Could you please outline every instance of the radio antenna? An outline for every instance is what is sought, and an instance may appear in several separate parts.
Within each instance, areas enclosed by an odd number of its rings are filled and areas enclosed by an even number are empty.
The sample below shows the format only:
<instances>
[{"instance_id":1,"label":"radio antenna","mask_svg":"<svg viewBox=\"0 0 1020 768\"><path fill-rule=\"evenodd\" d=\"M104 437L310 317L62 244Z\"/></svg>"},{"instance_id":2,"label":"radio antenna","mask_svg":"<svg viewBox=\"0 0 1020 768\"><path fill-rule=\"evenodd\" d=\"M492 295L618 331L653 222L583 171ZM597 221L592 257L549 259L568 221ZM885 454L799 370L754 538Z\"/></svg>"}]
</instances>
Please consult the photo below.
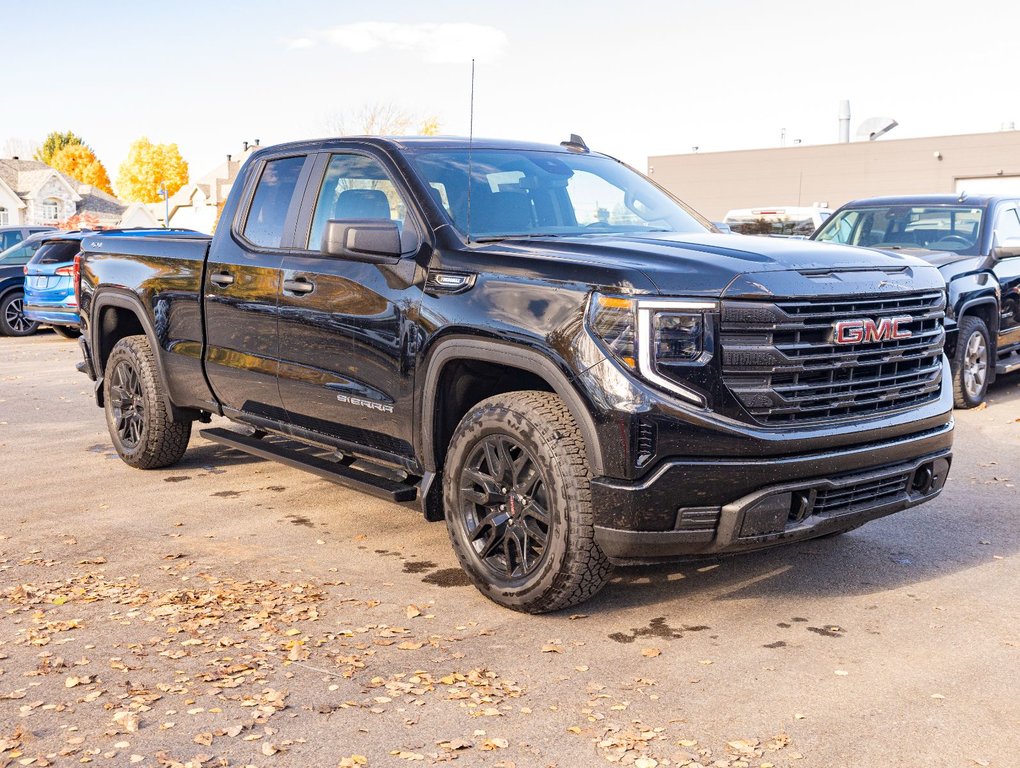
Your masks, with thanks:
<instances>
[{"instance_id":1,"label":"radio antenna","mask_svg":"<svg viewBox=\"0 0 1020 768\"><path fill-rule=\"evenodd\" d=\"M472 181L473 137L474 96L475 82L475 59L472 57L471 65L470 105L469 114L469 133L468 156L467 193L467 221L466 225L467 233L467 240L470 245L471 239L471 193Z\"/></svg>"}]
</instances>

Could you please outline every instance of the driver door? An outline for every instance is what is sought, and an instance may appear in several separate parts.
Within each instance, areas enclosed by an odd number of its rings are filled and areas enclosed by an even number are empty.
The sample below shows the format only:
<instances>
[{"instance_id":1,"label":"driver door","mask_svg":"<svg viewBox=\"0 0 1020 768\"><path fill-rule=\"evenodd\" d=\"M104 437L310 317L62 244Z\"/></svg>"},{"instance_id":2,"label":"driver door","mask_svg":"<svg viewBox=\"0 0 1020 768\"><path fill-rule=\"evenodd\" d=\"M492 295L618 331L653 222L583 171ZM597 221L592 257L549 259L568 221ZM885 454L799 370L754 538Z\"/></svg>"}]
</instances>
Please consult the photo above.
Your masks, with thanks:
<instances>
[{"instance_id":1,"label":"driver door","mask_svg":"<svg viewBox=\"0 0 1020 768\"><path fill-rule=\"evenodd\" d=\"M298 248L283 258L280 295L280 354L279 381L282 400L291 424L314 438L388 459L412 458L413 380L424 272L415 262L423 243L421 224L405 202L408 198L380 158L354 151L318 155L309 186L298 228ZM400 228L403 254L397 264L375 264L325 254L319 249L327 221L338 219L375 219L397 221Z\"/></svg>"},{"instance_id":2,"label":"driver door","mask_svg":"<svg viewBox=\"0 0 1020 768\"><path fill-rule=\"evenodd\" d=\"M1000 324L997 348L1000 353L1010 348L1020 345L1020 257L1006 257L997 261L993 268L1001 288L1000 309ZM1001 243L1007 239L1020 238L1020 205L1015 200L996 214L995 241Z\"/></svg>"}]
</instances>

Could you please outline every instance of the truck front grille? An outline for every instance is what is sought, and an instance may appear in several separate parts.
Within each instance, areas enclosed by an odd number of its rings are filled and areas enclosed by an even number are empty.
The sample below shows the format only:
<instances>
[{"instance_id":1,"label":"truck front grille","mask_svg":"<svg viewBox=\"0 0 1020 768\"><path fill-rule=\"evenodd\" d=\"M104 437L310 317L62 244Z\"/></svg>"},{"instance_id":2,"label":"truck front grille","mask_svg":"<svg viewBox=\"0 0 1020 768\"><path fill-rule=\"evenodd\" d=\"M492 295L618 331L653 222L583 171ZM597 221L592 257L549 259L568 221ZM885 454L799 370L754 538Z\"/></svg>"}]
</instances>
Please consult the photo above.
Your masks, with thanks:
<instances>
[{"instance_id":1,"label":"truck front grille","mask_svg":"<svg viewBox=\"0 0 1020 768\"><path fill-rule=\"evenodd\" d=\"M936 400L941 387L945 297L941 291L880 296L763 301L723 301L720 344L724 382L746 411L761 424L776 425L856 418L893 411ZM884 318L903 318L899 327L910 331L910 337L848 344L834 344L834 323L849 320L870 320L878 323Z\"/></svg>"}]
</instances>

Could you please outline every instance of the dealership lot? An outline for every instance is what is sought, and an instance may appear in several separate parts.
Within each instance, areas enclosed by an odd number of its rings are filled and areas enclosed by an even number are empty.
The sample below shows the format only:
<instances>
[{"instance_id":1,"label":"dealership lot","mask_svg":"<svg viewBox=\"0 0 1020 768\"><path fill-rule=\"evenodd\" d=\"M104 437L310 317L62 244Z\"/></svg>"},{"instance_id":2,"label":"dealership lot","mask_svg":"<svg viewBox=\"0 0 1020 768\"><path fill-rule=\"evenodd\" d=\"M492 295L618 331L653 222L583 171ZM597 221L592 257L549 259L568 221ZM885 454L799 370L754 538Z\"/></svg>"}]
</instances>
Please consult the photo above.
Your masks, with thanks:
<instances>
[{"instance_id":1,"label":"dealership lot","mask_svg":"<svg viewBox=\"0 0 1020 768\"><path fill-rule=\"evenodd\" d=\"M583 766L598 764L740 766L1015 766L1015 734L1020 727L1020 620L1017 487L1020 483L1020 375L995 383L986 409L958 412L954 468L942 498L842 536L741 557L618 571L616 581L577 612L534 617L511 613L482 598L459 573L442 524L427 524L415 513L194 437L183 463L168 470L139 472L117 460L86 378L74 370L78 346L50 333L0 343L0 765L33 764L334 766L453 762L464 765Z\"/></svg>"}]
</instances>

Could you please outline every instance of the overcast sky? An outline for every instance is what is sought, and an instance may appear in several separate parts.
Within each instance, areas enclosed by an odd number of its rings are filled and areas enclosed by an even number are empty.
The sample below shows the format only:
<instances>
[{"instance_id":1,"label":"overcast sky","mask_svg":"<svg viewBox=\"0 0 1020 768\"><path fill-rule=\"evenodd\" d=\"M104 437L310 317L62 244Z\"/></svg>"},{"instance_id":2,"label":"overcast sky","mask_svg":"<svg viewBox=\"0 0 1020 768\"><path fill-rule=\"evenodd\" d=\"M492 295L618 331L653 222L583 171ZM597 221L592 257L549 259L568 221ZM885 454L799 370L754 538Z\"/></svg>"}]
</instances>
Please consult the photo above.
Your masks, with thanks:
<instances>
[{"instance_id":1,"label":"overcast sky","mask_svg":"<svg viewBox=\"0 0 1020 768\"><path fill-rule=\"evenodd\" d=\"M38 142L51 130L74 130L92 145L114 179L131 141L144 134L155 142L177 142L195 178L256 137L264 144L327 135L338 114L378 102L438 117L443 133L467 135L471 57L477 58L475 135L557 142L579 132L591 146L644 169L649 155L779 146L784 128L787 144L836 142L839 99L852 101L851 134L867 116L889 116L901 123L888 138L995 131L1020 120L1017 51L1020 5L1016 0L904 3L893 0L841 2L666 1L512 2L289 0L285 2L81 2L0 0L0 24L7 71L0 114L0 153L17 140Z\"/></svg>"}]
</instances>

